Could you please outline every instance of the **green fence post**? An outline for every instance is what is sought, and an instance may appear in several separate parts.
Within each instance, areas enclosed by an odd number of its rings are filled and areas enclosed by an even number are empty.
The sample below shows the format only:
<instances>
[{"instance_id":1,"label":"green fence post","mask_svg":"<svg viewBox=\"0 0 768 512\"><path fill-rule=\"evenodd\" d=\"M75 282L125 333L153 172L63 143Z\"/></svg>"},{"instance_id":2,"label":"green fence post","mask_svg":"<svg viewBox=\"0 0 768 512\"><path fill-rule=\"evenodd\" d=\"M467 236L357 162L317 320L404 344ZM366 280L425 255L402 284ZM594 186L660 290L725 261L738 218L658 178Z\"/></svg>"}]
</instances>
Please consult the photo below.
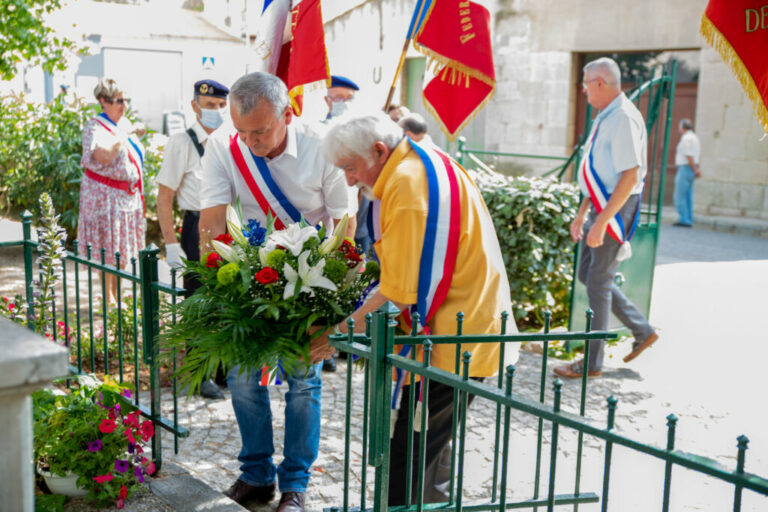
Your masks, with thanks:
<instances>
[{"instance_id":1,"label":"green fence post","mask_svg":"<svg viewBox=\"0 0 768 512\"><path fill-rule=\"evenodd\" d=\"M159 332L159 293L157 288L153 285L158 282L158 261L157 256L160 251L153 243L139 253L140 265L140 281L142 301L142 326L144 357L144 362L150 366L150 409L151 419L155 425L155 434L152 439L152 453L157 471L160 471L162 463L161 430L158 426L158 421L161 416L159 370L156 364L156 357L158 350L156 338Z\"/></svg>"},{"instance_id":2,"label":"green fence post","mask_svg":"<svg viewBox=\"0 0 768 512\"><path fill-rule=\"evenodd\" d=\"M24 210L21 215L23 232L24 250L25 287L27 311L28 328L34 331L35 328L33 320L33 310L32 306L34 299L34 294L32 285L33 277L32 245L31 234L31 224L33 216L29 210Z\"/></svg>"},{"instance_id":3,"label":"green fence post","mask_svg":"<svg viewBox=\"0 0 768 512\"><path fill-rule=\"evenodd\" d=\"M392 352L395 324L394 319L400 312L392 303L387 302L374 313L371 344L371 416L370 421L371 431L370 452L369 456L370 462L375 468L375 486L373 500L373 506L376 511L386 510L388 505L389 451L391 411L390 406L390 400L392 384L391 379L391 367L387 361L387 355Z\"/></svg>"}]
</instances>

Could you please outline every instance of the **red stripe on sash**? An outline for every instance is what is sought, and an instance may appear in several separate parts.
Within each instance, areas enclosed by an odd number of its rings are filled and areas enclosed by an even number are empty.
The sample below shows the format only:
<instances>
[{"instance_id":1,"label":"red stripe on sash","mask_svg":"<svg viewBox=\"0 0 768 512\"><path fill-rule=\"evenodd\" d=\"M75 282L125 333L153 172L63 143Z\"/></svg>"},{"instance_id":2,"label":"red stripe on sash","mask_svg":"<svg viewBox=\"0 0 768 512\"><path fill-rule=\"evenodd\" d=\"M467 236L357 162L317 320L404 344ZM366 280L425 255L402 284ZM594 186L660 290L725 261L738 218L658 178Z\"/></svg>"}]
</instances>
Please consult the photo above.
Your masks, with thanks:
<instances>
[{"instance_id":1,"label":"red stripe on sash","mask_svg":"<svg viewBox=\"0 0 768 512\"><path fill-rule=\"evenodd\" d=\"M272 215L275 220L275 227L279 230L283 230L285 226L280 218L276 214L263 194L254 179L239 147L237 134L230 137L230 150L236 165L242 177L252 193L254 197L266 216Z\"/></svg>"}]
</instances>

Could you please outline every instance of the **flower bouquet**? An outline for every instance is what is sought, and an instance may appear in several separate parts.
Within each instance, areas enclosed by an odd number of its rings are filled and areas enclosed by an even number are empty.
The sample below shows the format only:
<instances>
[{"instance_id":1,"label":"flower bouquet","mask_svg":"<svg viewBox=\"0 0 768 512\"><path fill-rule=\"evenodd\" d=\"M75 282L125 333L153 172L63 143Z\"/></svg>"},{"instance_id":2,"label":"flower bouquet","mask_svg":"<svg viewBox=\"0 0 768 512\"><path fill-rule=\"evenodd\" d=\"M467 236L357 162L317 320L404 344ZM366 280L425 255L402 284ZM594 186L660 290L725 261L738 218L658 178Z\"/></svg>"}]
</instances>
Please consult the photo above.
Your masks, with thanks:
<instances>
[{"instance_id":1,"label":"flower bouquet","mask_svg":"<svg viewBox=\"0 0 768 512\"><path fill-rule=\"evenodd\" d=\"M351 242L343 237L349 223L346 215L330 235L323 224L316 228L303 222L291 224L280 230L276 229L272 217L265 227L255 220L248 220L244 225L235 207L227 206L227 233L218 236L212 243L214 250L202 256L200 262L187 261L185 272L197 275L202 285L194 294L174 307L178 321L161 334L162 357L168 358L183 351L185 355L177 371L181 384L192 391L221 367L226 371L240 364L240 372L262 371L262 379L270 382L285 375L308 370L310 338L313 333L335 325L353 312L379 275L378 263L364 261Z\"/></svg>"},{"instance_id":2,"label":"flower bouquet","mask_svg":"<svg viewBox=\"0 0 768 512\"><path fill-rule=\"evenodd\" d=\"M154 433L154 424L148 420L141 420L139 411L130 403L130 392L107 376L103 384L88 376L77 376L79 386L67 394L58 394L49 388L33 392L34 436L33 444L39 472L46 477L46 482L56 482L56 478L76 475L78 488L101 507L113 502L122 509L125 501L155 470L154 463L145 456L142 444L150 440Z\"/></svg>"}]
</instances>

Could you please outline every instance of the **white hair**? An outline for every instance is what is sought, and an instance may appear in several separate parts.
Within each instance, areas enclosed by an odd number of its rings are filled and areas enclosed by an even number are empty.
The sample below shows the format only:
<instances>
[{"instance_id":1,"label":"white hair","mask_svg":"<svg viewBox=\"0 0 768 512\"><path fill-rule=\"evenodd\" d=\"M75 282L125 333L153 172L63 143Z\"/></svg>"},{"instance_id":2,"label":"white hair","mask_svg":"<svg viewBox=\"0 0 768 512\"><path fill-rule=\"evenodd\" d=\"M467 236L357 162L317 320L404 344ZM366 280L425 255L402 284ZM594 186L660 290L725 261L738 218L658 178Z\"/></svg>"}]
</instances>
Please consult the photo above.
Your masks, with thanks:
<instances>
[{"instance_id":1,"label":"white hair","mask_svg":"<svg viewBox=\"0 0 768 512\"><path fill-rule=\"evenodd\" d=\"M374 112L353 112L347 113L334 120L329 131L324 139L324 152L327 161L332 162L353 156L363 157L370 166L373 162L373 152L374 144L378 141L383 142L390 150L395 148L403 137L403 130L387 115L382 112L372 111Z\"/></svg>"},{"instance_id":2,"label":"white hair","mask_svg":"<svg viewBox=\"0 0 768 512\"><path fill-rule=\"evenodd\" d=\"M603 57L586 64L583 69L584 73L590 71L596 76L601 78L609 85L614 85L618 88L621 88L621 72L618 64L612 59L607 57Z\"/></svg>"},{"instance_id":3,"label":"white hair","mask_svg":"<svg viewBox=\"0 0 768 512\"><path fill-rule=\"evenodd\" d=\"M281 79L271 74L260 72L254 72L240 77L233 85L230 91L229 98L241 116L247 116L263 99L273 106L277 118L283 113L290 103L287 88Z\"/></svg>"}]
</instances>

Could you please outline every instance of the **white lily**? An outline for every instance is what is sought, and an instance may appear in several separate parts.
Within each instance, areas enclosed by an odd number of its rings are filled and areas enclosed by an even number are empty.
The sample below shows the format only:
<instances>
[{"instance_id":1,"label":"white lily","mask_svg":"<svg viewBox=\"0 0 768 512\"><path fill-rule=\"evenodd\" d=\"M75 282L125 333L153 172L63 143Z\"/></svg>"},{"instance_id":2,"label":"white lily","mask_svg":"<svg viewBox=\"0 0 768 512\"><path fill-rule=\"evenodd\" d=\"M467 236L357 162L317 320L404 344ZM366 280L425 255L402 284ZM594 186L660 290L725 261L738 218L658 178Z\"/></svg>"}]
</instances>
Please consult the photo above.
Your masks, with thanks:
<instances>
[{"instance_id":1,"label":"white lily","mask_svg":"<svg viewBox=\"0 0 768 512\"><path fill-rule=\"evenodd\" d=\"M270 251L267 250L267 249L263 247L259 249L258 254L260 262L263 267L267 266L267 257Z\"/></svg>"},{"instance_id":2,"label":"white lily","mask_svg":"<svg viewBox=\"0 0 768 512\"><path fill-rule=\"evenodd\" d=\"M298 272L291 267L288 263L284 264L283 272L287 282L284 292L283 299L288 299L294 295L296 286L299 278L301 279L301 287L300 292L313 294L312 287L321 287L333 291L337 290L336 285L330 280L323 276L323 272L325 264L325 259L321 259L316 265L310 266L307 261L311 251L304 251L298 258L299 267Z\"/></svg>"},{"instance_id":3,"label":"white lily","mask_svg":"<svg viewBox=\"0 0 768 512\"><path fill-rule=\"evenodd\" d=\"M299 256L306 241L313 237L317 237L317 231L315 227L309 226L303 228L297 223L289 225L286 229L273 232L269 237L267 242L266 248L272 250L277 244L291 251L294 256Z\"/></svg>"},{"instance_id":4,"label":"white lily","mask_svg":"<svg viewBox=\"0 0 768 512\"><path fill-rule=\"evenodd\" d=\"M239 263L241 260L239 256L236 251L231 247L226 244L216 240L212 240L211 243L214 249L222 258L228 262L232 262Z\"/></svg>"},{"instance_id":5,"label":"white lily","mask_svg":"<svg viewBox=\"0 0 768 512\"><path fill-rule=\"evenodd\" d=\"M229 233L236 242L241 245L247 245L247 241L242 232L242 223L236 210L231 205L227 205L226 212L226 222Z\"/></svg>"},{"instance_id":6,"label":"white lily","mask_svg":"<svg viewBox=\"0 0 768 512\"><path fill-rule=\"evenodd\" d=\"M346 213L344 216L335 227L332 234L327 237L322 243L319 248L320 254L327 254L338 248L343 243L346 233L349 221L349 217Z\"/></svg>"}]
</instances>

